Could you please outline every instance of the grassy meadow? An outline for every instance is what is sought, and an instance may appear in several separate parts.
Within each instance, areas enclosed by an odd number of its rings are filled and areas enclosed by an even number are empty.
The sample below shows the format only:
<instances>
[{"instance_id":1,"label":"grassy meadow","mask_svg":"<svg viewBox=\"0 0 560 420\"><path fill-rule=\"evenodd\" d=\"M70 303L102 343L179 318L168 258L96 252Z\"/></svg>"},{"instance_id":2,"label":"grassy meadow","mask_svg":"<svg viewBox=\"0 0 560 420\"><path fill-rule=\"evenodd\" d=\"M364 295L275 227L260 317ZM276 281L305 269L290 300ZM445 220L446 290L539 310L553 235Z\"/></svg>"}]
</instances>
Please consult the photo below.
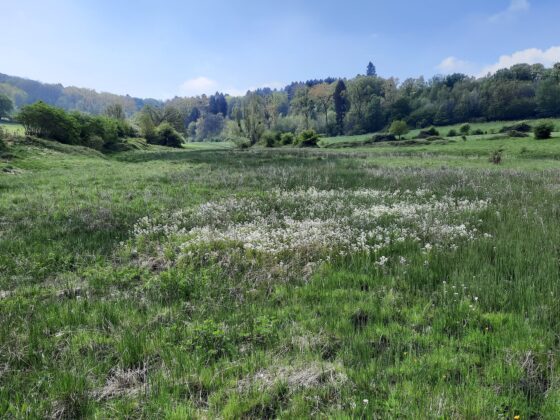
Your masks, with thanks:
<instances>
[{"instance_id":1,"label":"grassy meadow","mask_svg":"<svg viewBox=\"0 0 560 420\"><path fill-rule=\"evenodd\" d=\"M41 140L16 138L0 156L0 418L451 418L556 419L560 410L560 134L549 140L473 137L435 144L391 145L336 149L233 149L228 143L192 144L180 150L157 147L105 155L89 149ZM503 162L494 165L488 158L499 149Z\"/></svg>"},{"instance_id":2,"label":"grassy meadow","mask_svg":"<svg viewBox=\"0 0 560 420\"><path fill-rule=\"evenodd\" d=\"M0 128L6 130L8 133L15 134L23 135L25 130L24 129L22 125L15 123L0 122Z\"/></svg>"},{"instance_id":3,"label":"grassy meadow","mask_svg":"<svg viewBox=\"0 0 560 420\"><path fill-rule=\"evenodd\" d=\"M490 138L495 136L505 126L510 126L516 123L511 121L492 121L494 122L470 123L469 124L471 131L481 130L485 133L484 135L474 136L469 136L469 138ZM357 142L364 141L369 139L373 136L370 134L362 134L364 135L345 136L329 137L322 139L322 146L333 145L338 143ZM446 137L451 130L456 131L459 135L455 140L460 140L460 129L463 124L455 124L446 126L436 127L442 137ZM560 129L560 119L542 119L538 120L530 120L529 123L534 125L540 122L550 122L554 124L559 131ZM411 129L407 134L402 137L405 140L415 139L421 131L426 129Z\"/></svg>"}]
</instances>

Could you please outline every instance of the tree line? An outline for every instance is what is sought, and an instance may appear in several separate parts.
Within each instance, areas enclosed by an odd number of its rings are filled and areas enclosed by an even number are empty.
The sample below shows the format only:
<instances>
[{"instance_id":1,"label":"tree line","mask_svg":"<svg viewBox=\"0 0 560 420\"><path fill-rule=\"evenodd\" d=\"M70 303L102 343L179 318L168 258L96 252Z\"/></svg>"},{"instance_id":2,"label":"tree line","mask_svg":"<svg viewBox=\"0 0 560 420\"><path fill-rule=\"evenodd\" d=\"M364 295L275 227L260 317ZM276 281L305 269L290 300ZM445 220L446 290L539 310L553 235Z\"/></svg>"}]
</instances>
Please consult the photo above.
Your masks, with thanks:
<instances>
[{"instance_id":1,"label":"tree line","mask_svg":"<svg viewBox=\"0 0 560 420\"><path fill-rule=\"evenodd\" d=\"M194 141L231 140L252 145L264 139L281 138L283 133L291 133L296 140L302 133L311 131L327 135L351 135L385 131L394 121L405 122L409 127L420 128L468 122L479 122L501 120L512 120L560 116L560 62L549 69L540 64L518 64L485 77L477 78L458 73L445 76L436 76L426 81L423 77L407 79L401 83L397 79L378 77L375 65L369 62L365 73L350 79L330 78L293 83L280 90L265 88L254 90L241 97L234 97L220 93L187 98L177 97L164 102L150 101L136 104L137 110L124 106L121 100L115 100L103 107L102 114L116 107L121 113L116 120L125 121L152 144L176 145L185 139ZM0 86L0 118L2 114L2 101L13 98L2 93Z\"/></svg>"},{"instance_id":2,"label":"tree line","mask_svg":"<svg viewBox=\"0 0 560 420\"><path fill-rule=\"evenodd\" d=\"M252 143L266 132L279 133L299 133L308 129L330 136L371 133L385 130L395 121L403 121L411 128L421 128L469 122L528 119L560 116L560 63L548 68L540 64L518 64L485 77L477 78L458 73L445 76L436 76L426 81L423 77L407 79L401 83L396 79L379 77L373 64L369 63L365 74L349 79L330 78L293 83L280 90L260 89L248 93L242 97L232 97L221 94L191 98L175 98L160 106L165 112L177 115L175 128L193 141L245 137Z\"/></svg>"},{"instance_id":3,"label":"tree line","mask_svg":"<svg viewBox=\"0 0 560 420\"><path fill-rule=\"evenodd\" d=\"M423 78L408 79L401 83L394 78L384 78L377 76L375 66L369 63L366 74L348 80L331 78L294 83L281 90L259 89L240 98L226 97L227 107L219 111L208 105L216 101L215 96L192 98L176 98L166 103L163 107L175 107L184 117L184 126L189 139L200 140L230 136L239 132L239 118L255 118L260 122L263 131L294 132L312 129L328 135L349 135L382 131L395 120L404 121L411 127L420 128L468 122L479 122L501 120L512 120L560 116L560 63L548 69L541 65L518 64L482 78L477 78L458 73L446 76L436 76L427 81Z\"/></svg>"}]
</instances>

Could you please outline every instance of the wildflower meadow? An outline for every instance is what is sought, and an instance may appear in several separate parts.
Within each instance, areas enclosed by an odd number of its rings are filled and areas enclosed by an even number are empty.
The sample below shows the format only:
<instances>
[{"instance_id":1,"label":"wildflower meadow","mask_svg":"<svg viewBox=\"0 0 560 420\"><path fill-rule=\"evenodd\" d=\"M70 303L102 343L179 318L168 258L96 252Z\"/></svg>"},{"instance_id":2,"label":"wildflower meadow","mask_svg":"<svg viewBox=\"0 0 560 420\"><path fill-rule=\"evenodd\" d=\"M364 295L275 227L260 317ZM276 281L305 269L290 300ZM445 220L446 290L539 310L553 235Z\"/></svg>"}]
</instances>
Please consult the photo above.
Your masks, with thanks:
<instances>
[{"instance_id":1,"label":"wildflower meadow","mask_svg":"<svg viewBox=\"0 0 560 420\"><path fill-rule=\"evenodd\" d=\"M107 157L88 150L39 142L12 146L11 171L0 176L0 418L308 418L557 418L560 408L559 360L560 171L551 167L553 157L504 155L505 167L491 164L485 154L460 160L445 155L405 154L389 149L349 151L282 149L238 151L224 148L168 151L157 149L122 153Z\"/></svg>"}]
</instances>

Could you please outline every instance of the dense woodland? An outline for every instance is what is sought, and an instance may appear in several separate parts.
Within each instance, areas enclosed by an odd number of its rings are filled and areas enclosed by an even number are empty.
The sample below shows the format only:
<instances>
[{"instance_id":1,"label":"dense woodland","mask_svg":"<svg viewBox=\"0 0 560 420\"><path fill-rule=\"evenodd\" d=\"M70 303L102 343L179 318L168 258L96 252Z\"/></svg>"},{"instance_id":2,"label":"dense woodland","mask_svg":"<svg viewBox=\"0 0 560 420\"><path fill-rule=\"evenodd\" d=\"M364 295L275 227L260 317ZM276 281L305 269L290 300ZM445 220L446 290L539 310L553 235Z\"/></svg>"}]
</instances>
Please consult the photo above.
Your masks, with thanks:
<instances>
[{"instance_id":1,"label":"dense woodland","mask_svg":"<svg viewBox=\"0 0 560 420\"><path fill-rule=\"evenodd\" d=\"M175 146L184 140L195 141L230 140L251 145L260 141L269 142L274 139L280 143L289 144L306 132L309 138L311 131L331 136L360 134L384 131L395 121L404 121L409 127L418 128L468 122L524 119L560 116L560 62L549 69L541 65L518 64L482 78L471 77L464 74L436 76L426 81L423 77L401 81L396 79L379 77L373 64L369 63L365 74L349 79L330 78L293 83L280 90L264 88L249 92L244 97L233 97L219 93L188 98L176 97L168 101L146 100L59 85L50 85L0 74L0 117L14 116L20 111L20 121L31 128L28 132L41 135L50 135L59 128L40 129L26 120L26 107L39 101L27 114L43 112L69 117L64 130L73 133L61 140L68 143L112 144L118 137L143 136L151 143Z\"/></svg>"}]
</instances>

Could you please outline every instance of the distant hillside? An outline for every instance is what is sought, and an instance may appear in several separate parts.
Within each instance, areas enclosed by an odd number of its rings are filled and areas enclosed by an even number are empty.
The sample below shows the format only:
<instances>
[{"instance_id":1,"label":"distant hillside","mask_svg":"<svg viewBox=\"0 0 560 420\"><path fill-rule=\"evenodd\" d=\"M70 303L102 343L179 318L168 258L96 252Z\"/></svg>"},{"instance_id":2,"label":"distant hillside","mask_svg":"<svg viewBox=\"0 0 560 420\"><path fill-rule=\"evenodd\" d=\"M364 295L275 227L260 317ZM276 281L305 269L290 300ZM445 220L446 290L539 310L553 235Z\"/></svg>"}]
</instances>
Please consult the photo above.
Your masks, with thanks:
<instances>
[{"instance_id":1,"label":"distant hillside","mask_svg":"<svg viewBox=\"0 0 560 420\"><path fill-rule=\"evenodd\" d=\"M105 110L108 105L118 103L122 105L126 113L130 115L139 110L146 104L158 105L162 103L154 99L147 99L135 98L128 95L124 96L104 92L100 92L90 89L74 87L66 87L60 84L48 84L19 77L11 76L0 73L0 94L4 94L10 97L18 108L24 105L31 104L39 100L49 104L57 106L67 110L76 110L92 114L100 114Z\"/></svg>"}]
</instances>

